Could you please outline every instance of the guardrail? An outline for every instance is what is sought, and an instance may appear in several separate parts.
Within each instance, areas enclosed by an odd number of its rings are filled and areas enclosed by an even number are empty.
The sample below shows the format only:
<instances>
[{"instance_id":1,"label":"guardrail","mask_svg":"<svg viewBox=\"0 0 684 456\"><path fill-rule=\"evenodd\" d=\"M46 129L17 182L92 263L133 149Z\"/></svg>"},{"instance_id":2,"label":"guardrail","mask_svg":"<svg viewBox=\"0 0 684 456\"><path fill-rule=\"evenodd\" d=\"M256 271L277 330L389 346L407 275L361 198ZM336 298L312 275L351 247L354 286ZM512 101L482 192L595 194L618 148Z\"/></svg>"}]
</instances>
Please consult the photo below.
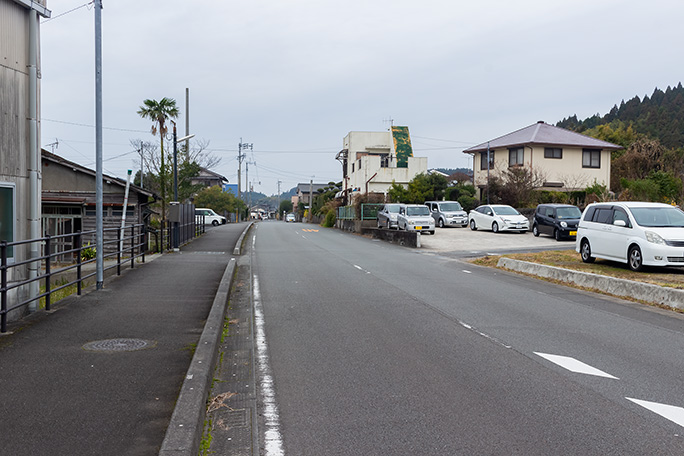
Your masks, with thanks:
<instances>
[{"instance_id":1,"label":"guardrail","mask_svg":"<svg viewBox=\"0 0 684 456\"><path fill-rule=\"evenodd\" d=\"M85 275L81 274L83 266L95 262L95 258L83 260L83 251L94 248L90 244L83 246L82 241L83 237L96 234L95 230L52 236L48 235L42 238L12 242L0 241L0 333L5 333L7 329L7 316L9 312L25 306L35 301L45 298L45 310L50 310L52 294L58 291L75 284L77 288L77 294L81 295L83 281L96 275L96 271ZM135 259L141 257L144 264L146 245L146 233L144 224L137 224L119 228L105 228L103 232L112 231L116 232L116 237L102 243L106 245L115 245L116 249L102 256L106 258L116 257L116 263L103 269L106 270L117 268L117 275L121 275L121 265L130 261L131 269L135 267ZM31 244L38 242L43 248L42 256L12 263L8 262L8 250L12 248L16 251L16 246ZM8 301L8 295L10 291L44 279L44 292L19 302L10 305ZM44 273L25 280L9 282L8 277L9 270L34 263L39 261L43 264ZM76 269L76 279L52 288L51 277ZM53 270L53 262L59 264L55 259L70 254L76 254L76 263ZM73 238L73 249L52 252L54 244L68 238ZM130 257L124 259L125 254Z\"/></svg>"}]
</instances>

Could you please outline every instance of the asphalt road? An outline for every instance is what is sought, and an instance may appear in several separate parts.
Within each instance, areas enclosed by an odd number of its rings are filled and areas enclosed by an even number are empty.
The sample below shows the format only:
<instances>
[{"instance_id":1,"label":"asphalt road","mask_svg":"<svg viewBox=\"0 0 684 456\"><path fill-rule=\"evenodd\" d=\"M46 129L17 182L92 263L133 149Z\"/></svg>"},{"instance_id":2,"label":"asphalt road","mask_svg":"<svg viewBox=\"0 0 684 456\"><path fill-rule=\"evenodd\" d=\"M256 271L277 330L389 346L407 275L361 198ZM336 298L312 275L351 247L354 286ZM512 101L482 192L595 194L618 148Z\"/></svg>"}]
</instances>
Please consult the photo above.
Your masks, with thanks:
<instances>
[{"instance_id":1,"label":"asphalt road","mask_svg":"<svg viewBox=\"0 0 684 456\"><path fill-rule=\"evenodd\" d=\"M684 454L683 368L684 320L682 316L495 270L480 268L428 250L409 249L308 224L288 224L272 221L258 224L251 239L256 313L256 331L262 415L259 431L264 455L411 455L510 454L531 455L679 455Z\"/></svg>"}]
</instances>

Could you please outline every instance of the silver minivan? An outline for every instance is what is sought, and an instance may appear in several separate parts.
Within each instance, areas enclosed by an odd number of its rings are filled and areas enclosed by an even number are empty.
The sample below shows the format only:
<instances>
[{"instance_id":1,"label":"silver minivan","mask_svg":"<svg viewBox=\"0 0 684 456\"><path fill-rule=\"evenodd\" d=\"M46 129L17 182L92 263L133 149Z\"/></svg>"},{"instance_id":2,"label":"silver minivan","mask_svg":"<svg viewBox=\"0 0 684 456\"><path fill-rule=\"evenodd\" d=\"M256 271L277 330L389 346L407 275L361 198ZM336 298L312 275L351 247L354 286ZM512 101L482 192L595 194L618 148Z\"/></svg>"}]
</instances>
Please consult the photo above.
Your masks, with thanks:
<instances>
[{"instance_id":1,"label":"silver minivan","mask_svg":"<svg viewBox=\"0 0 684 456\"><path fill-rule=\"evenodd\" d=\"M459 203L455 201L426 201L424 204L429 208L432 216L435 221L435 225L441 228L448 226L457 226L466 227L468 224L468 216Z\"/></svg>"}]
</instances>

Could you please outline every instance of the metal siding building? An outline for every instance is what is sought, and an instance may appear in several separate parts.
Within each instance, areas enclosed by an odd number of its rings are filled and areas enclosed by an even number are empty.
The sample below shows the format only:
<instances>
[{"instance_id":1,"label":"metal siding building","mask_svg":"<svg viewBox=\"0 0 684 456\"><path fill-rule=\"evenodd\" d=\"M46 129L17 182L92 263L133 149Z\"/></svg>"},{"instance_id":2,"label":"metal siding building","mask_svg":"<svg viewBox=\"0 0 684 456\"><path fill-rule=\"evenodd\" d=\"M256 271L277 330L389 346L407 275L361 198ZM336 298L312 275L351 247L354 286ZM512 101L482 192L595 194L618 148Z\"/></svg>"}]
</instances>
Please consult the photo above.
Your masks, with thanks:
<instances>
[{"instance_id":1,"label":"metal siding building","mask_svg":"<svg viewBox=\"0 0 684 456\"><path fill-rule=\"evenodd\" d=\"M50 13L46 8L45 0L0 0L0 191L0 240L17 241L30 238L31 222L30 210L32 201L40 201L40 171L38 166L32 173L38 177L38 191L32 200L29 195L36 193L31 190L31 173L29 169L32 159L39 164L39 147L31 151L31 140L34 139L36 145L40 145L40 48L39 23L41 17L49 17ZM36 58L37 88L34 108L36 112L35 118L31 118L32 110L29 104L31 87L30 46L35 43ZM29 258L29 247L14 248L8 261L19 261ZM25 279L28 273L28 268L14 268L9 271L9 281ZM14 299L24 299L28 290L23 287L13 291L9 297L10 302ZM37 126L36 137L30 139L30 132L34 121ZM31 40L32 16L35 21L35 40Z\"/></svg>"}]
</instances>

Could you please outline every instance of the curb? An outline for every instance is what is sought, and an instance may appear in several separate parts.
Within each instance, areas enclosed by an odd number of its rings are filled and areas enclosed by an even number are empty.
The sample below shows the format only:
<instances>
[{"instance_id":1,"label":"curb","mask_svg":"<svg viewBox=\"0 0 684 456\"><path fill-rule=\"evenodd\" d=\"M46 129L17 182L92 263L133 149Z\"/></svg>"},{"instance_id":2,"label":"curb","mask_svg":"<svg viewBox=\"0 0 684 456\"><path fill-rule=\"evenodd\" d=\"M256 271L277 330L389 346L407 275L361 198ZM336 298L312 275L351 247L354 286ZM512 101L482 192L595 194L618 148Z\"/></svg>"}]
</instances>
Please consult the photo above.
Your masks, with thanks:
<instances>
[{"instance_id":1,"label":"curb","mask_svg":"<svg viewBox=\"0 0 684 456\"><path fill-rule=\"evenodd\" d=\"M623 279L604 276L596 274L577 271L507 258L501 257L496 266L506 269L575 284L586 288L595 289L620 297L628 297L677 309L684 309L684 290L666 287Z\"/></svg>"},{"instance_id":2,"label":"curb","mask_svg":"<svg viewBox=\"0 0 684 456\"><path fill-rule=\"evenodd\" d=\"M225 315L237 261L232 257L223 274L208 317L183 383L158 456L196 456L198 451L203 432L208 398L218 354L218 348L223 330ZM251 222L245 229L237 242L234 254L239 255L240 247L245 236L251 227Z\"/></svg>"},{"instance_id":3,"label":"curb","mask_svg":"<svg viewBox=\"0 0 684 456\"><path fill-rule=\"evenodd\" d=\"M233 251L233 255L237 256L241 255L241 251L243 240L247 233L254 223L253 221L248 224L248 225L243 232L239 238Z\"/></svg>"}]
</instances>

